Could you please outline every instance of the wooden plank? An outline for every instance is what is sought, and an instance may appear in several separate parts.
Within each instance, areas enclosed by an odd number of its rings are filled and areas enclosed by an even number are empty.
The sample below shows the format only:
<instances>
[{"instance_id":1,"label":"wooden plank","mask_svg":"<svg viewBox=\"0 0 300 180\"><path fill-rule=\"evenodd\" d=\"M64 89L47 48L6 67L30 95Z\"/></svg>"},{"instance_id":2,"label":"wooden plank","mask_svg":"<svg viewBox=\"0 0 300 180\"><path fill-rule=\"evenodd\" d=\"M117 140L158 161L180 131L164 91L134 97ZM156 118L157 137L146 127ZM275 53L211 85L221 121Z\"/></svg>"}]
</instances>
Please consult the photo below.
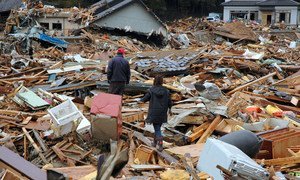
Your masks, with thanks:
<instances>
[{"instance_id":1,"label":"wooden plank","mask_svg":"<svg viewBox=\"0 0 300 180\"><path fill-rule=\"evenodd\" d=\"M0 114L4 115L13 116L21 115L34 116L43 116L47 114L47 112L41 112L31 113L19 111L11 110L0 109Z\"/></svg>"},{"instance_id":2,"label":"wooden plank","mask_svg":"<svg viewBox=\"0 0 300 180\"><path fill-rule=\"evenodd\" d=\"M2 80L9 81L19 81L23 80L27 81L40 80L47 80L48 78L48 76L41 76L37 77L33 76L23 76L25 77L20 77L12 78L4 79Z\"/></svg>"},{"instance_id":3,"label":"wooden plank","mask_svg":"<svg viewBox=\"0 0 300 180\"><path fill-rule=\"evenodd\" d=\"M26 71L18 73L8 75L1 77L0 78L1 79L9 78L14 77L19 77L25 74L30 73L37 71L42 70L45 68L43 67L35 67L37 68L32 68Z\"/></svg>"},{"instance_id":4,"label":"wooden plank","mask_svg":"<svg viewBox=\"0 0 300 180\"><path fill-rule=\"evenodd\" d=\"M275 74L276 76L276 72L272 72L274 73L271 73L267 75L253 81L245 84L241 86L236 88L233 90L227 93L227 95L230 95L238 91L240 91L254 84L267 80L269 78L274 76Z\"/></svg>"},{"instance_id":5,"label":"wooden plank","mask_svg":"<svg viewBox=\"0 0 300 180\"><path fill-rule=\"evenodd\" d=\"M180 158L182 158L186 153L190 153L190 154L192 158L196 158L198 159L201 152L204 147L204 143L200 143L202 144L195 144L183 146L176 146L172 148L166 149L165 151L173 155L175 155L179 157Z\"/></svg>"},{"instance_id":6,"label":"wooden plank","mask_svg":"<svg viewBox=\"0 0 300 180\"><path fill-rule=\"evenodd\" d=\"M189 142L192 142L201 137L206 129L209 127L210 123L206 122L204 123L198 127L193 130L193 134L191 134L188 138Z\"/></svg>"},{"instance_id":7,"label":"wooden plank","mask_svg":"<svg viewBox=\"0 0 300 180\"><path fill-rule=\"evenodd\" d=\"M97 83L94 81L90 81L82 83L81 83L69 85L65 85L53 88L45 89L49 92L54 93L66 91L72 91L70 90L80 89L91 86L96 86Z\"/></svg>"},{"instance_id":8,"label":"wooden plank","mask_svg":"<svg viewBox=\"0 0 300 180\"><path fill-rule=\"evenodd\" d=\"M130 165L134 164L134 152L136 148L136 146L133 139L133 134L131 131L128 135L128 136L130 140L129 153L128 157L129 155L129 159L127 164Z\"/></svg>"},{"instance_id":9,"label":"wooden plank","mask_svg":"<svg viewBox=\"0 0 300 180\"><path fill-rule=\"evenodd\" d=\"M191 142L193 142L197 139L202 136L205 130L206 129L201 129L197 131L188 137L188 141Z\"/></svg>"},{"instance_id":10,"label":"wooden plank","mask_svg":"<svg viewBox=\"0 0 300 180\"><path fill-rule=\"evenodd\" d=\"M32 130L36 139L40 145L40 146L43 150L44 152L48 150L47 146L44 144L43 140L40 136L37 131L33 129L34 130Z\"/></svg>"},{"instance_id":11,"label":"wooden plank","mask_svg":"<svg viewBox=\"0 0 300 180\"><path fill-rule=\"evenodd\" d=\"M219 115L217 115L217 116L212 122L207 129L203 134L199 140L198 140L197 144L202 143L204 143L210 135L211 135L218 125L222 120L223 118Z\"/></svg>"},{"instance_id":12,"label":"wooden plank","mask_svg":"<svg viewBox=\"0 0 300 180\"><path fill-rule=\"evenodd\" d=\"M52 149L61 161L65 162L67 159L66 159L64 154L57 146L53 146Z\"/></svg>"},{"instance_id":13,"label":"wooden plank","mask_svg":"<svg viewBox=\"0 0 300 180\"><path fill-rule=\"evenodd\" d=\"M9 121L13 121L16 122L21 121L21 119L15 118L8 116L0 115L0 119L4 119Z\"/></svg>"},{"instance_id":14,"label":"wooden plank","mask_svg":"<svg viewBox=\"0 0 300 180\"><path fill-rule=\"evenodd\" d=\"M87 165L83 166L68 167L56 168L48 168L54 170L61 173L65 174L72 179L78 179L82 178L87 175L96 171L97 171L96 167L92 165Z\"/></svg>"},{"instance_id":15,"label":"wooden plank","mask_svg":"<svg viewBox=\"0 0 300 180\"><path fill-rule=\"evenodd\" d=\"M42 160L45 164L48 164L48 162L45 157L42 153L40 149L34 141L26 129L27 128L22 127L22 129L24 133L30 142L33 146L35 150L39 155Z\"/></svg>"},{"instance_id":16,"label":"wooden plank","mask_svg":"<svg viewBox=\"0 0 300 180\"><path fill-rule=\"evenodd\" d=\"M62 152L71 153L72 154L81 155L82 153L82 152L74 150L60 149Z\"/></svg>"},{"instance_id":17,"label":"wooden plank","mask_svg":"<svg viewBox=\"0 0 300 180\"><path fill-rule=\"evenodd\" d=\"M93 152L93 149L90 150L80 156L81 161L82 160L86 158L88 156Z\"/></svg>"},{"instance_id":18,"label":"wooden plank","mask_svg":"<svg viewBox=\"0 0 300 180\"><path fill-rule=\"evenodd\" d=\"M297 157L292 157L280 158L268 160L260 160L259 162L264 164L265 165L270 166L274 166L276 165L281 166L285 165L294 164L300 163L300 156L295 156Z\"/></svg>"}]
</instances>

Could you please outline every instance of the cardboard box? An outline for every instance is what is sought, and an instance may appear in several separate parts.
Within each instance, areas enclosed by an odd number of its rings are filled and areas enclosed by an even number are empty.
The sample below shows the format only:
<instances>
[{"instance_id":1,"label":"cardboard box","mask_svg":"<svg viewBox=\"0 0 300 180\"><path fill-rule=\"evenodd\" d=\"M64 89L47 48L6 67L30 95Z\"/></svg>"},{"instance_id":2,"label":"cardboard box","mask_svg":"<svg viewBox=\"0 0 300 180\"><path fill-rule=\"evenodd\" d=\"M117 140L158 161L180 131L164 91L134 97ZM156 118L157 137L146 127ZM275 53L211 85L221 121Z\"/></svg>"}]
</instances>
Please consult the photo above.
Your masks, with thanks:
<instances>
[{"instance_id":1,"label":"cardboard box","mask_svg":"<svg viewBox=\"0 0 300 180\"><path fill-rule=\"evenodd\" d=\"M99 115L93 115L92 118L91 124L92 138L101 141L109 141L110 139L114 140L118 140L119 136L118 120L117 119L110 116L98 114Z\"/></svg>"}]
</instances>

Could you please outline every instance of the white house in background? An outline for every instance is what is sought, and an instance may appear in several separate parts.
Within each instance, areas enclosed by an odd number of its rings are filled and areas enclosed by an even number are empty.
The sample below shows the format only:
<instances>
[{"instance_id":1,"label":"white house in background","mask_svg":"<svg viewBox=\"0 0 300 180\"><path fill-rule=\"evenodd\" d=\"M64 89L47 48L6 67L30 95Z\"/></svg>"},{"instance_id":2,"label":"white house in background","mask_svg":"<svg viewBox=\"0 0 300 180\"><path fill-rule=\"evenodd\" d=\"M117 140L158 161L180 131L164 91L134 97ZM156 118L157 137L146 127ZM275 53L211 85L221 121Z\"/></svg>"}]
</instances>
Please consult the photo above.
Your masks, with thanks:
<instances>
[{"instance_id":1,"label":"white house in background","mask_svg":"<svg viewBox=\"0 0 300 180\"><path fill-rule=\"evenodd\" d=\"M230 21L239 18L258 21L265 25L282 22L283 20L287 24L294 25L298 25L300 21L300 10L299 12L300 3L292 0L234 0L226 0L222 4L224 7L223 17L224 21Z\"/></svg>"}]
</instances>

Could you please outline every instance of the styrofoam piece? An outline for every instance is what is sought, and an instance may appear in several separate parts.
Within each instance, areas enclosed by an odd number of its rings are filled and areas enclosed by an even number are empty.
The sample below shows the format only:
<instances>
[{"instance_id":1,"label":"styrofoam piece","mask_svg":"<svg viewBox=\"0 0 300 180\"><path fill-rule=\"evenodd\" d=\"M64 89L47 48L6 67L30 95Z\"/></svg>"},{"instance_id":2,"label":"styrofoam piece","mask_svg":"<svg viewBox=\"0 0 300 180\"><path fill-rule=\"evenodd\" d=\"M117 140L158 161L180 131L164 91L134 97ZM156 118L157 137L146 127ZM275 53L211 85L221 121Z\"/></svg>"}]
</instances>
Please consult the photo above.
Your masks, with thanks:
<instances>
[{"instance_id":1,"label":"styrofoam piece","mask_svg":"<svg viewBox=\"0 0 300 180\"><path fill-rule=\"evenodd\" d=\"M200 154L199 160L197 165L197 169L206 173L214 177L215 180L223 180L222 172L217 168L217 164L224 168L228 170L233 172L232 170L233 167L237 168L241 172L252 176L259 177L258 179L268 179L268 174L266 170L259 165L253 160L244 153L241 150L234 146L216 139L209 138L206 142L204 148ZM234 172L237 172L236 169ZM256 179L258 178L253 178Z\"/></svg>"},{"instance_id":2,"label":"styrofoam piece","mask_svg":"<svg viewBox=\"0 0 300 180\"><path fill-rule=\"evenodd\" d=\"M77 133L82 134L88 132L90 132L91 128L91 124L90 121L85 118L80 122L80 123L77 128L76 131Z\"/></svg>"},{"instance_id":3,"label":"styrofoam piece","mask_svg":"<svg viewBox=\"0 0 300 180\"><path fill-rule=\"evenodd\" d=\"M68 123L60 126L55 126L54 123L51 127L51 128L53 131L56 137L60 137L61 136L69 133L73 131L73 129L74 131L76 127L76 123L75 123L72 121Z\"/></svg>"},{"instance_id":4,"label":"styrofoam piece","mask_svg":"<svg viewBox=\"0 0 300 180\"><path fill-rule=\"evenodd\" d=\"M56 126L59 126L64 125L70 122L82 118L80 119L84 119L85 118L82 113L81 113L73 102L69 99L68 100L62 103L55 107L48 110L48 112L50 115L53 122Z\"/></svg>"},{"instance_id":5,"label":"styrofoam piece","mask_svg":"<svg viewBox=\"0 0 300 180\"><path fill-rule=\"evenodd\" d=\"M60 136L70 133L70 132L75 130L79 133L82 133L89 130L91 125L90 126L89 122L78 109L74 103L69 99L68 100L51 109L47 110L52 120L53 124L51 128L53 129L55 136L59 137Z\"/></svg>"}]
</instances>

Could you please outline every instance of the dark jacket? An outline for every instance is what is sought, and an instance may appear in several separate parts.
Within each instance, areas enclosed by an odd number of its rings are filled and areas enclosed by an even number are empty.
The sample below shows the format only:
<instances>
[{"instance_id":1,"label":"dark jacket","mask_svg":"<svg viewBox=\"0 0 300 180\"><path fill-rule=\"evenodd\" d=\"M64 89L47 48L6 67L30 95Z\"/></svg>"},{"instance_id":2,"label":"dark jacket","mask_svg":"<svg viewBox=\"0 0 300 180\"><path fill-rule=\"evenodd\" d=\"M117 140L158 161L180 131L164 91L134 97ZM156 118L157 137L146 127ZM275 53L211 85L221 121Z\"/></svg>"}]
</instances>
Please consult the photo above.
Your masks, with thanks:
<instances>
[{"instance_id":1,"label":"dark jacket","mask_svg":"<svg viewBox=\"0 0 300 180\"><path fill-rule=\"evenodd\" d=\"M124 82L127 84L129 83L130 79L130 67L128 61L124 59L122 55L119 54L111 60L108 65L107 78L109 83L112 82Z\"/></svg>"},{"instance_id":2,"label":"dark jacket","mask_svg":"<svg viewBox=\"0 0 300 180\"><path fill-rule=\"evenodd\" d=\"M151 101L149 103L148 116L146 120L147 123L166 123L167 121L168 113L168 109L172 107L172 102L170 98L170 95L169 90L162 86L154 86L150 88L148 93L140 100L143 102Z\"/></svg>"}]
</instances>

